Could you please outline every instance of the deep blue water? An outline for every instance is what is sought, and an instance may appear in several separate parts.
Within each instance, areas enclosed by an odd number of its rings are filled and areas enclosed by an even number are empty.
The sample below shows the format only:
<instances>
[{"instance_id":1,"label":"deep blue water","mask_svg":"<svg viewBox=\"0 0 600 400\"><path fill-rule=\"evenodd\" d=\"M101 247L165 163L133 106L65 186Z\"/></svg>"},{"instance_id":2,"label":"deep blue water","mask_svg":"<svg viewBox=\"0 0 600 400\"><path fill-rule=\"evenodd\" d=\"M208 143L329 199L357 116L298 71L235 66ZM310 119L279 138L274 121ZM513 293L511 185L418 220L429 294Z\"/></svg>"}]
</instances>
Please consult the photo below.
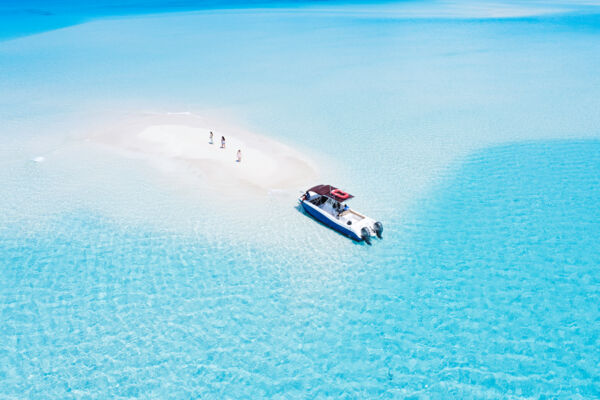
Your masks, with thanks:
<instances>
[{"instance_id":1,"label":"deep blue water","mask_svg":"<svg viewBox=\"0 0 600 400\"><path fill-rule=\"evenodd\" d=\"M354 1L309 0L296 1L268 0L124 0L119 1L109 0L88 1L66 0L54 0L50 1L40 0L3 0L0 4L0 40L57 29L100 18L172 12L180 12L219 9L291 7L318 4L352 4Z\"/></svg>"},{"instance_id":2,"label":"deep blue water","mask_svg":"<svg viewBox=\"0 0 600 400\"><path fill-rule=\"evenodd\" d=\"M232 7L251 3L240 2L206 1L169 1L159 0L139 2L134 0L116 2L108 0L89 2L67 0L50 2L33 0L23 1L11 1L3 1L0 5L0 39L7 39L64 27L104 17L146 14L154 13L198 10L211 8Z\"/></svg>"}]
</instances>

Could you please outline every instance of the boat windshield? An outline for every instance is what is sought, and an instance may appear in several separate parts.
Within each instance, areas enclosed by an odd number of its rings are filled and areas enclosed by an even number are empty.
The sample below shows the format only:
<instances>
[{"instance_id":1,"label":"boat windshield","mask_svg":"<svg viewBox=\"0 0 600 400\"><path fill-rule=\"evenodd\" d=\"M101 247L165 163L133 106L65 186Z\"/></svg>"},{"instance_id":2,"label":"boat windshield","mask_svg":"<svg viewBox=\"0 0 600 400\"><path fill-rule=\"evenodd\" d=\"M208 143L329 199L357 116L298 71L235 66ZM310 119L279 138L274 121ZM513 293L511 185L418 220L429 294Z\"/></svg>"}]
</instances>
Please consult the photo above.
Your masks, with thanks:
<instances>
[{"instance_id":1,"label":"boat windshield","mask_svg":"<svg viewBox=\"0 0 600 400\"><path fill-rule=\"evenodd\" d=\"M324 196L317 196L311 199L310 198L310 202L316 206L320 207L321 206L325 203L327 202L328 198Z\"/></svg>"},{"instance_id":2,"label":"boat windshield","mask_svg":"<svg viewBox=\"0 0 600 400\"><path fill-rule=\"evenodd\" d=\"M348 207L341 203L326 196L320 196L310 200L310 202L324 211L334 216L338 216Z\"/></svg>"}]
</instances>

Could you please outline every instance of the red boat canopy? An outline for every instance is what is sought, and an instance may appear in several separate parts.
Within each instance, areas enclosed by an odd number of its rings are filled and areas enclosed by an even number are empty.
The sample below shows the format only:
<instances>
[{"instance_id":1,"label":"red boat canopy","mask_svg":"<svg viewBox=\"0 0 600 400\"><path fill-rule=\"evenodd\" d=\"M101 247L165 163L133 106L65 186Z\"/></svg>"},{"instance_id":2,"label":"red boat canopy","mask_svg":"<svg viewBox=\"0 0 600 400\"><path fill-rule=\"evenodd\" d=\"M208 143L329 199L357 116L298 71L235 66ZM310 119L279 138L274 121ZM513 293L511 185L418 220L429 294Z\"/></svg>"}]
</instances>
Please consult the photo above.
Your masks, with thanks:
<instances>
[{"instance_id":1,"label":"red boat canopy","mask_svg":"<svg viewBox=\"0 0 600 400\"><path fill-rule=\"evenodd\" d=\"M317 186L310 188L309 191L315 192L315 193L329 197L339 202L351 199L351 198L355 197L337 188L330 185L317 185Z\"/></svg>"}]
</instances>

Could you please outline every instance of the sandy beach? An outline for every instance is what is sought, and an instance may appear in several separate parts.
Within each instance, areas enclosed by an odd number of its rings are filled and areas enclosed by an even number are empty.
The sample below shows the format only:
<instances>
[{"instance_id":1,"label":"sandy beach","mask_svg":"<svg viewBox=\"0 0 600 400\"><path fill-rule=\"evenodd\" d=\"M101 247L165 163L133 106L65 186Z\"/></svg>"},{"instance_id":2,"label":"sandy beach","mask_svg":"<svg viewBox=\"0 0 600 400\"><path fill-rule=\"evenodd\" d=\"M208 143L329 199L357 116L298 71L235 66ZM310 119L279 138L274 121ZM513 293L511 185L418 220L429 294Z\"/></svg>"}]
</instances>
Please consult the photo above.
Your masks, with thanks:
<instances>
[{"instance_id":1,"label":"sandy beach","mask_svg":"<svg viewBox=\"0 0 600 400\"><path fill-rule=\"evenodd\" d=\"M255 195L265 195L272 191L301 190L307 185L312 184L317 176L316 167L309 159L285 144L222 122L210 121L189 113L147 113L128 117L111 125L96 129L89 138L91 142L99 144L112 151L135 160L142 160L163 173L188 181L193 184L204 184L211 190L215 190L221 193L231 193ZM241 150L242 160L237 162L237 150ZM221 136L225 136L225 148L221 148ZM208 136L213 131L213 142Z\"/></svg>"}]
</instances>

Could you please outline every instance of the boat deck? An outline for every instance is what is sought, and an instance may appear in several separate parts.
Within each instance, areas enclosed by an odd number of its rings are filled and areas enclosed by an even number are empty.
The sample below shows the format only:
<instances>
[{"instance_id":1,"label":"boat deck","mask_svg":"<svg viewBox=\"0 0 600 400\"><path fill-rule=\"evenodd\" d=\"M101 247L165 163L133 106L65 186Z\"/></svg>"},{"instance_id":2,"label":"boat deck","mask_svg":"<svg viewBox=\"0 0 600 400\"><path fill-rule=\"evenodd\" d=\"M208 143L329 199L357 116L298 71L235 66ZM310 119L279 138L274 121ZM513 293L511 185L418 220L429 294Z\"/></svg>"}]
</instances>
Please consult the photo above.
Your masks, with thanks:
<instances>
[{"instance_id":1,"label":"boat deck","mask_svg":"<svg viewBox=\"0 0 600 400\"><path fill-rule=\"evenodd\" d=\"M339 215L339 218L347 221L351 221L354 223L358 222L366 218L362 215L350 209L343 212Z\"/></svg>"}]
</instances>

